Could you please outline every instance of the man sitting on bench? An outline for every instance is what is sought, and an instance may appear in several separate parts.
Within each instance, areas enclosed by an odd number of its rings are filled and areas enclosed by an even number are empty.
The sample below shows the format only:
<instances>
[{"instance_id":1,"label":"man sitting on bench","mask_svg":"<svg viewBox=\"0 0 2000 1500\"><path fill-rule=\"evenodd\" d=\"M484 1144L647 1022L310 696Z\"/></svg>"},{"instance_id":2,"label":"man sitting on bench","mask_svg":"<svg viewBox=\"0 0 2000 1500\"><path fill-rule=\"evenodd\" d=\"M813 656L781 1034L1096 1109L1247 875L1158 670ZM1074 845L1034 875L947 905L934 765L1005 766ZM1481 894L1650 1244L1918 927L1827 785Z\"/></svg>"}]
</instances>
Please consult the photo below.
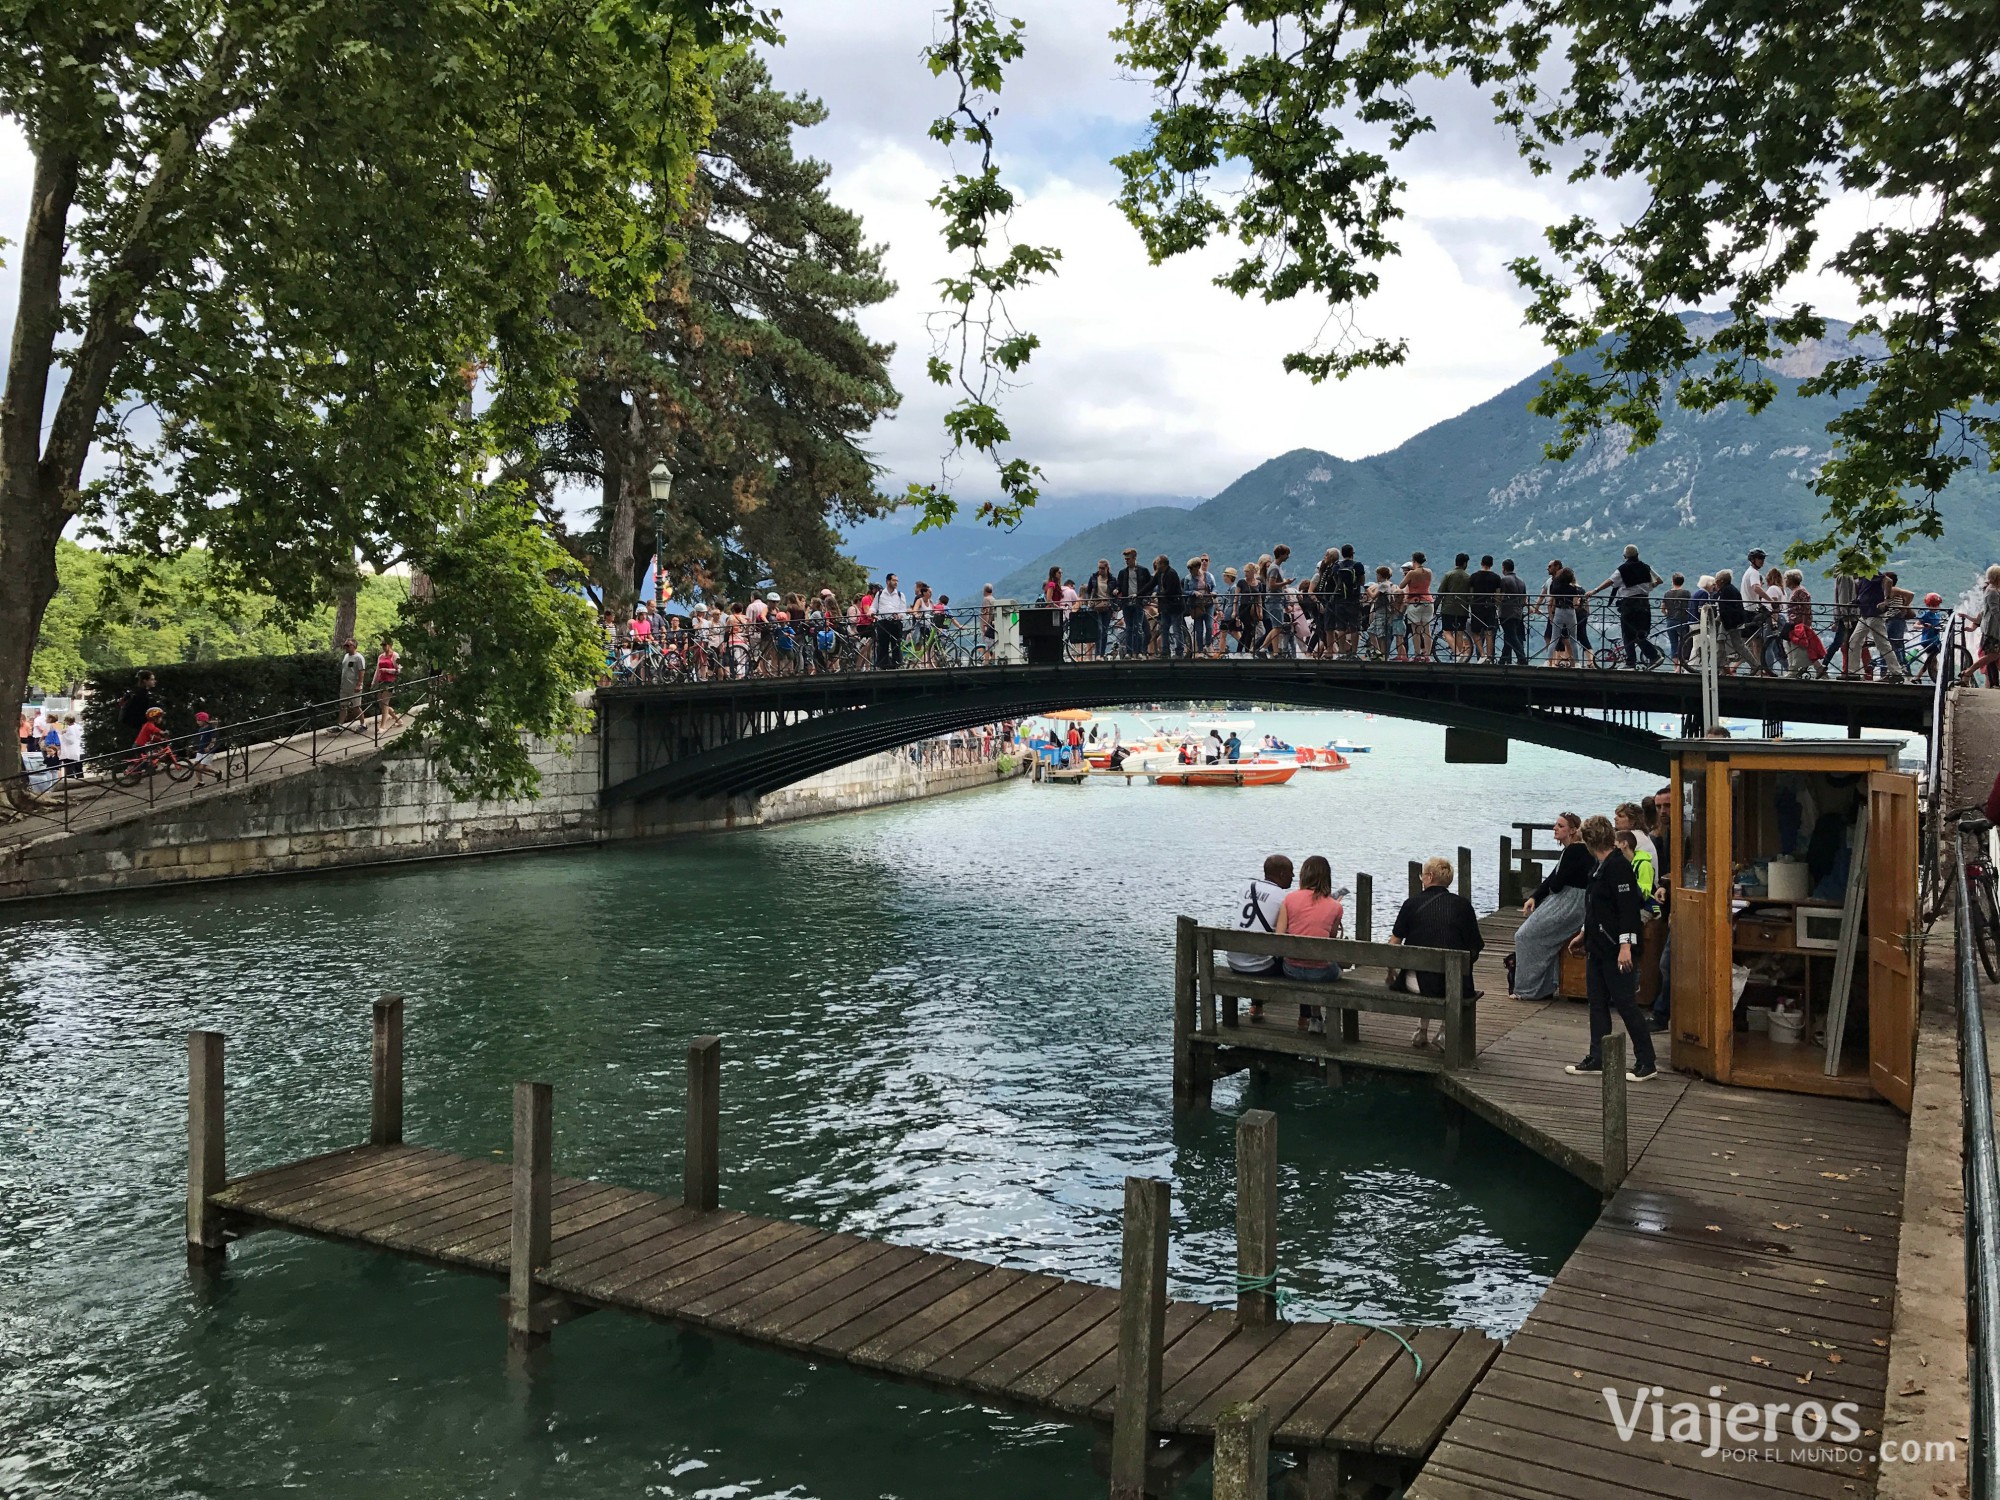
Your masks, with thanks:
<instances>
[{"instance_id":1,"label":"man sitting on bench","mask_svg":"<svg viewBox=\"0 0 2000 1500\"><path fill-rule=\"evenodd\" d=\"M1237 931L1275 934L1280 910L1286 893L1294 878L1294 867L1288 856L1274 853L1265 859L1262 879L1251 879L1236 898L1231 923ZM1231 952L1226 953L1227 964L1233 972L1249 976L1277 976L1281 969L1281 962L1276 956ZM1262 1020L1262 1002L1252 1000L1251 1021Z\"/></svg>"},{"instance_id":2,"label":"man sitting on bench","mask_svg":"<svg viewBox=\"0 0 2000 1500\"><path fill-rule=\"evenodd\" d=\"M1477 999L1481 993L1472 986L1472 966L1485 943L1471 902L1450 889L1455 869L1449 858L1433 857L1424 862L1421 891L1406 900L1394 921L1391 944L1463 951L1467 956L1463 985L1465 998ZM1411 993L1440 998L1444 996L1444 974L1436 972L1405 970L1398 972L1397 985ZM1411 1041L1417 1048L1432 1045L1428 1019L1424 1018ZM1434 1044L1444 1046L1442 1023Z\"/></svg>"}]
</instances>

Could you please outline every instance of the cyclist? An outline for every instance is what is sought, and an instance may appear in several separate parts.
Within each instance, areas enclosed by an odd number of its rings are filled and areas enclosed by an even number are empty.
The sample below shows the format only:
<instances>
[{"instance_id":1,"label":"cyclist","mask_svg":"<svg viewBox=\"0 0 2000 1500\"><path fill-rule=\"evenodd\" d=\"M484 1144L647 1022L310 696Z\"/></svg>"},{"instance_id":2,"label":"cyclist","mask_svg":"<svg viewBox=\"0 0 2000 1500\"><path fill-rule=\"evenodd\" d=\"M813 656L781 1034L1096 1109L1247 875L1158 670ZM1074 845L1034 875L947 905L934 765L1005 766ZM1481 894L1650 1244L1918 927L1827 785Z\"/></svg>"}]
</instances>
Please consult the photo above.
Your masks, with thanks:
<instances>
[{"instance_id":1,"label":"cyclist","mask_svg":"<svg viewBox=\"0 0 2000 1500\"><path fill-rule=\"evenodd\" d=\"M150 772L168 764L178 765L179 761L171 747L170 739L164 727L165 708L155 706L147 709L133 746L134 760L140 770Z\"/></svg>"}]
</instances>

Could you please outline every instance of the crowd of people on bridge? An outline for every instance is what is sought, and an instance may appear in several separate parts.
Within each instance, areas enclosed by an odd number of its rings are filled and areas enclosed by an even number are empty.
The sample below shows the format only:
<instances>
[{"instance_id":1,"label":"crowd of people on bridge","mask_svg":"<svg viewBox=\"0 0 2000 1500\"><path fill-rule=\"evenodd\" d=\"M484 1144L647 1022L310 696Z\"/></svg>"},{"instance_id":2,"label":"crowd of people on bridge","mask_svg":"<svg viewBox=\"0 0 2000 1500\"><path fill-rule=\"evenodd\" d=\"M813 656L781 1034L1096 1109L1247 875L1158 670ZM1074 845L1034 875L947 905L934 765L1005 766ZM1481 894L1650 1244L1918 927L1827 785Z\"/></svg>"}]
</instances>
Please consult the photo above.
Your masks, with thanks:
<instances>
[{"instance_id":1,"label":"crowd of people on bridge","mask_svg":"<svg viewBox=\"0 0 2000 1500\"><path fill-rule=\"evenodd\" d=\"M1601 1045L1616 1017L1631 1038L1631 1080L1650 1080L1658 1070L1653 1034L1669 1029L1671 950L1665 923L1666 873L1662 867L1671 788L1620 806L1609 816L1561 812L1552 830L1560 854L1554 867L1523 901L1524 917L1505 962L1509 996L1532 1002L1557 995L1565 951L1582 957L1591 1037L1585 1057L1564 1070L1574 1077L1601 1073ZM1343 891L1332 890L1330 863L1316 854L1297 865L1284 853L1267 856L1260 874L1233 889L1228 926L1241 933L1345 938ZM1390 944L1465 953L1464 997L1479 1000L1471 972L1486 943L1470 899L1453 888L1455 866L1441 855L1423 862L1420 887L1401 905L1391 931ZM1231 950L1225 962L1239 976L1321 984L1340 980L1340 965ZM1443 998L1445 975L1412 969L1391 972L1391 985L1417 995ZM1309 1034L1324 1033L1326 1006L1306 1004L1300 1007L1296 1027ZM1443 1046L1443 1038L1425 1019L1411 1038L1414 1047ZM1642 976L1657 979L1649 1012L1641 1009ZM1253 998L1248 1023L1264 1024L1264 1004Z\"/></svg>"},{"instance_id":2,"label":"crowd of people on bridge","mask_svg":"<svg viewBox=\"0 0 2000 1500\"><path fill-rule=\"evenodd\" d=\"M640 605L625 619L604 615L606 680L725 680L768 675L979 664L997 659L1004 618L1023 604L1055 612L1069 658L1079 660L1149 657L1292 657L1689 671L1712 649L1720 670L1766 676L1933 680L1941 670L2000 688L2000 564L1987 569L1981 586L1953 604L1935 590L1919 594L1892 569L1834 576L1826 599L1816 599L1801 569L1772 566L1764 549L1751 547L1740 564L1701 573L1659 572L1630 544L1609 576L1592 584L1559 558L1550 559L1533 585L1512 559L1457 553L1444 571L1421 549L1399 564L1365 567L1351 544L1329 549L1308 568L1283 544L1241 566L1216 569L1206 553L1178 565L1164 554L1145 562L1129 547L1119 567L1103 558L1081 582L1053 566L1035 601L998 600L989 584L976 604L960 608L919 580L907 592L895 573L844 601L831 588L677 608ZM1965 622L1966 651L1947 658L1954 616Z\"/></svg>"}]
</instances>

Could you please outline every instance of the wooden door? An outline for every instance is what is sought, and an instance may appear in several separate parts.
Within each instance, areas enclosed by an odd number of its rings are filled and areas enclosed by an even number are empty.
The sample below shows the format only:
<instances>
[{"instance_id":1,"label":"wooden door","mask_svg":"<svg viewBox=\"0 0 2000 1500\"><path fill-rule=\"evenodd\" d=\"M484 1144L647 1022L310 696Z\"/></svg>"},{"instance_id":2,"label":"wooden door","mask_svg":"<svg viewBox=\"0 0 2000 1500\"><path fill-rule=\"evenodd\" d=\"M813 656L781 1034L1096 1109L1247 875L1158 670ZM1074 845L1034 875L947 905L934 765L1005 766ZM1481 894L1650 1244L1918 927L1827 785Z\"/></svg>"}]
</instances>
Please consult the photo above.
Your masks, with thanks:
<instances>
[{"instance_id":1,"label":"wooden door","mask_svg":"<svg viewBox=\"0 0 2000 1500\"><path fill-rule=\"evenodd\" d=\"M1876 772L1868 777L1868 883L1866 921L1870 1082L1876 1092L1907 1114L1911 1111L1918 1000L1918 948L1920 933L1917 917L1918 818L1916 778L1902 773Z\"/></svg>"},{"instance_id":2,"label":"wooden door","mask_svg":"<svg viewBox=\"0 0 2000 1500\"><path fill-rule=\"evenodd\" d=\"M1714 989L1716 898L1708 888L1711 870L1707 789L1708 768L1705 760L1676 761L1673 778L1672 871L1669 917L1672 945L1670 1013L1672 1065L1716 1077L1720 1061L1716 1055L1717 1011ZM1722 893L1722 909L1727 912L1727 888Z\"/></svg>"}]
</instances>

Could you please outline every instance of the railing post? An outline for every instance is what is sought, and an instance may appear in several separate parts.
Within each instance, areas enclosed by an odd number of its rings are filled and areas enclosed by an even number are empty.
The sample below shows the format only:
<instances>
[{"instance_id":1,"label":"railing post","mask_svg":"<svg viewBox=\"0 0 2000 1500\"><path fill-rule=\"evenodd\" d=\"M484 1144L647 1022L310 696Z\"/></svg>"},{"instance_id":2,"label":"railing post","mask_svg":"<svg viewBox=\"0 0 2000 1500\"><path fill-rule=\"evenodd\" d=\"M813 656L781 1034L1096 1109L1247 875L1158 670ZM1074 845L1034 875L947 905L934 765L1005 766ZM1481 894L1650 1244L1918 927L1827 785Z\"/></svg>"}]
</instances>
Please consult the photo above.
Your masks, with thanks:
<instances>
[{"instance_id":1,"label":"railing post","mask_svg":"<svg viewBox=\"0 0 2000 1500\"><path fill-rule=\"evenodd\" d=\"M508 1330L510 1344L527 1349L546 1343L550 1324L545 1310L537 1301L534 1276L548 1265L551 1241L552 1089L549 1083L522 1081L515 1085L513 1104L513 1143Z\"/></svg>"},{"instance_id":2,"label":"railing post","mask_svg":"<svg viewBox=\"0 0 2000 1500\"><path fill-rule=\"evenodd\" d=\"M1196 951L1198 922L1190 916L1180 915L1176 923L1174 1014L1173 1097L1176 1107L1188 1107L1195 1103L1194 1037L1197 1017Z\"/></svg>"},{"instance_id":3,"label":"railing post","mask_svg":"<svg viewBox=\"0 0 2000 1500\"><path fill-rule=\"evenodd\" d=\"M1603 1161L1601 1183L1603 1195L1609 1199L1623 1181L1628 1170L1626 1039L1622 1033L1614 1031L1601 1041L1602 1133Z\"/></svg>"},{"instance_id":4,"label":"railing post","mask_svg":"<svg viewBox=\"0 0 2000 1500\"><path fill-rule=\"evenodd\" d=\"M1236 1133L1237 1202L1236 1206L1237 1272L1236 1324L1239 1329L1267 1326L1276 1320L1277 1224L1277 1124L1274 1112L1250 1109L1239 1118Z\"/></svg>"},{"instance_id":5,"label":"railing post","mask_svg":"<svg viewBox=\"0 0 2000 1500\"><path fill-rule=\"evenodd\" d=\"M401 995L388 995L374 1001L371 1082L371 1118L370 1143L374 1145L400 1144L403 1140L403 1031L404 1001Z\"/></svg>"},{"instance_id":6,"label":"railing post","mask_svg":"<svg viewBox=\"0 0 2000 1500\"><path fill-rule=\"evenodd\" d=\"M1147 1468L1154 1446L1152 1427L1160 1402L1170 1218L1170 1186L1163 1180L1128 1176L1125 1190L1118 1343L1111 1452L1110 1500L1144 1500L1147 1490Z\"/></svg>"},{"instance_id":7,"label":"railing post","mask_svg":"<svg viewBox=\"0 0 2000 1500\"><path fill-rule=\"evenodd\" d=\"M1215 1500L1266 1500L1269 1492L1268 1449L1272 1415L1265 1406L1252 1402L1238 1402L1222 1409L1215 1422L1212 1494Z\"/></svg>"},{"instance_id":8,"label":"railing post","mask_svg":"<svg viewBox=\"0 0 2000 1500\"><path fill-rule=\"evenodd\" d=\"M188 1188L186 1237L189 1260L199 1263L211 1261L222 1255L226 1244L220 1218L210 1201L226 1184L224 1093L224 1036L217 1031L188 1031Z\"/></svg>"},{"instance_id":9,"label":"railing post","mask_svg":"<svg viewBox=\"0 0 2000 1500\"><path fill-rule=\"evenodd\" d=\"M687 1112L682 1201L685 1206L699 1211L712 1211L719 1203L719 1088L720 1038L713 1035L696 1038L689 1046L687 1060Z\"/></svg>"},{"instance_id":10,"label":"railing post","mask_svg":"<svg viewBox=\"0 0 2000 1500\"><path fill-rule=\"evenodd\" d=\"M1471 850L1465 846L1459 846L1457 853L1457 894L1470 901L1472 895L1472 861Z\"/></svg>"}]
</instances>

